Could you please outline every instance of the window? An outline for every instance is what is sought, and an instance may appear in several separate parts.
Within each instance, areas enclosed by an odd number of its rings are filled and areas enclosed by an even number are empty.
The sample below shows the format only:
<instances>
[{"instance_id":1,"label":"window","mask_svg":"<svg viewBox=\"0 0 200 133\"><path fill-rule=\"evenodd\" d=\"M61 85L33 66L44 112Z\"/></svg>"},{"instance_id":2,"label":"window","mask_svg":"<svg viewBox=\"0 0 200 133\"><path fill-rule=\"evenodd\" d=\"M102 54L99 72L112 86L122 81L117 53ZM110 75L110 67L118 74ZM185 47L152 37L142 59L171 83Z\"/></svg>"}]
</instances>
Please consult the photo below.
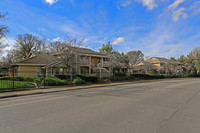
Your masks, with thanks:
<instances>
[{"instance_id":1,"label":"window","mask_svg":"<svg viewBox=\"0 0 200 133\"><path fill-rule=\"evenodd\" d=\"M82 56L81 59L82 61L86 61L86 57L84 56Z\"/></svg>"},{"instance_id":2,"label":"window","mask_svg":"<svg viewBox=\"0 0 200 133\"><path fill-rule=\"evenodd\" d=\"M59 73L59 68L56 68L56 75L60 74Z\"/></svg>"},{"instance_id":3,"label":"window","mask_svg":"<svg viewBox=\"0 0 200 133\"><path fill-rule=\"evenodd\" d=\"M41 68L36 68L36 75L37 77L41 77Z\"/></svg>"},{"instance_id":4,"label":"window","mask_svg":"<svg viewBox=\"0 0 200 133\"><path fill-rule=\"evenodd\" d=\"M59 70L59 74L64 74L64 68L60 68Z\"/></svg>"},{"instance_id":5,"label":"window","mask_svg":"<svg viewBox=\"0 0 200 133\"><path fill-rule=\"evenodd\" d=\"M108 59L107 58L103 58L103 61L108 61Z\"/></svg>"},{"instance_id":6,"label":"window","mask_svg":"<svg viewBox=\"0 0 200 133\"><path fill-rule=\"evenodd\" d=\"M86 73L86 69L81 69L81 74L85 75Z\"/></svg>"},{"instance_id":7,"label":"window","mask_svg":"<svg viewBox=\"0 0 200 133\"><path fill-rule=\"evenodd\" d=\"M134 74L138 74L140 72L138 70L134 70L133 72Z\"/></svg>"},{"instance_id":8,"label":"window","mask_svg":"<svg viewBox=\"0 0 200 133\"><path fill-rule=\"evenodd\" d=\"M98 63L101 63L101 58L98 58Z\"/></svg>"},{"instance_id":9,"label":"window","mask_svg":"<svg viewBox=\"0 0 200 133\"><path fill-rule=\"evenodd\" d=\"M18 68L14 68L14 75L17 76L18 76Z\"/></svg>"}]
</instances>

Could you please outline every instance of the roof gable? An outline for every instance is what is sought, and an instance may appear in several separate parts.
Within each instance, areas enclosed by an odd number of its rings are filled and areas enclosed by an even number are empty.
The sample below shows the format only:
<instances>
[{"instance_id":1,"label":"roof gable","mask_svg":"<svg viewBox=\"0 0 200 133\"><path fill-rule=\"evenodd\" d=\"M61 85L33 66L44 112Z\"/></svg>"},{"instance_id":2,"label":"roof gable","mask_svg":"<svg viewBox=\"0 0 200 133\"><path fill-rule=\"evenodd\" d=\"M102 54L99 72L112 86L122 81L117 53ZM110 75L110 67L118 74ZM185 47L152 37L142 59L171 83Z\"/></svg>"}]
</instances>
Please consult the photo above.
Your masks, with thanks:
<instances>
[{"instance_id":1,"label":"roof gable","mask_svg":"<svg viewBox=\"0 0 200 133\"><path fill-rule=\"evenodd\" d=\"M27 58L16 63L25 64L44 64L42 65L47 64L49 64L57 60L58 59L51 54L46 52L44 52L38 51L40 52L35 51L31 51L27 57Z\"/></svg>"}]
</instances>

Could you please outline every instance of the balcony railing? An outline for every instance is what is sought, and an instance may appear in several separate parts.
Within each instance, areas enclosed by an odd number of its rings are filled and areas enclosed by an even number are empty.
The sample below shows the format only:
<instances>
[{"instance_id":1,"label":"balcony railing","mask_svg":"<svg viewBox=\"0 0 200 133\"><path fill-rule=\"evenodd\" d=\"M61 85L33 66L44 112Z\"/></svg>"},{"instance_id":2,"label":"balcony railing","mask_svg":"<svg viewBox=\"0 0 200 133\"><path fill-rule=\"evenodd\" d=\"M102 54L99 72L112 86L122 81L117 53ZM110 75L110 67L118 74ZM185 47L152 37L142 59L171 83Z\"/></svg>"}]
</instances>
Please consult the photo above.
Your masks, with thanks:
<instances>
[{"instance_id":1,"label":"balcony railing","mask_svg":"<svg viewBox=\"0 0 200 133\"><path fill-rule=\"evenodd\" d=\"M80 65L84 65L88 66L89 64L89 60L80 60Z\"/></svg>"},{"instance_id":2,"label":"balcony railing","mask_svg":"<svg viewBox=\"0 0 200 133\"><path fill-rule=\"evenodd\" d=\"M110 62L108 61L103 61L103 66L102 63L98 63L97 66L98 67L102 68L103 67L110 67Z\"/></svg>"}]
</instances>

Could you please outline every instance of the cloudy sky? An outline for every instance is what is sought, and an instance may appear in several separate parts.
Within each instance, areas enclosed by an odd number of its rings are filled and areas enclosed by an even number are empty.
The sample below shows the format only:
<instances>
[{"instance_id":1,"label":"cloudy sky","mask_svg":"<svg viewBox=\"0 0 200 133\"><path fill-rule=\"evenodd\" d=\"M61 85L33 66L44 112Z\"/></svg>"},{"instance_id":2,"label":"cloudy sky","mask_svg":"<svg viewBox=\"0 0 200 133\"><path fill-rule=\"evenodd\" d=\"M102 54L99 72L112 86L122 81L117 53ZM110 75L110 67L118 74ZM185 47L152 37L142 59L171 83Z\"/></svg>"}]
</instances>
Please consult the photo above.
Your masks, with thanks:
<instances>
[{"instance_id":1,"label":"cloudy sky","mask_svg":"<svg viewBox=\"0 0 200 133\"><path fill-rule=\"evenodd\" d=\"M61 40L65 38L66 34L69 36L75 36L77 35L85 39L85 45L95 50L102 46L103 43L111 42L116 50L127 52L131 50L142 50L146 56L159 56L168 58L173 56L177 57L183 54L187 54L194 48L200 46L200 0L0 0L0 12L4 13L8 12L8 20L4 24L8 25L10 32L8 36L9 43L12 44L14 37L20 34L30 33L51 40Z\"/></svg>"}]
</instances>

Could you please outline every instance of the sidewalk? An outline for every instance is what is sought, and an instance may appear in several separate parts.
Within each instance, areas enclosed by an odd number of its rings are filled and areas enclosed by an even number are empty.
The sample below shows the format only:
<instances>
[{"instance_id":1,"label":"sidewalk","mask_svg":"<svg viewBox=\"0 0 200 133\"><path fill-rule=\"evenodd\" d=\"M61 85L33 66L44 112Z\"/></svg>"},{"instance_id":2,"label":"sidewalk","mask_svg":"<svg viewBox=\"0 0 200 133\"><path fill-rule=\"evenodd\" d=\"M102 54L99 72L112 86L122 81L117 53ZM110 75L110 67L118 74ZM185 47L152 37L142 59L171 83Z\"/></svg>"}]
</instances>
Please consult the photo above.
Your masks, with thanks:
<instances>
[{"instance_id":1,"label":"sidewalk","mask_svg":"<svg viewBox=\"0 0 200 133\"><path fill-rule=\"evenodd\" d=\"M62 87L59 88L59 87L43 89L26 90L22 91L5 92L0 93L0 99L5 98L14 97L30 95L43 94L50 93L61 92L73 90L87 89L91 88L104 87L113 86L129 84L143 83L148 82L158 81L167 80L165 79L158 79L160 80L156 79L158 80L143 80L137 81L121 82L110 83L100 84L85 85L79 86ZM180 77L179 80L181 79ZM171 79L166 79L169 80Z\"/></svg>"},{"instance_id":2,"label":"sidewalk","mask_svg":"<svg viewBox=\"0 0 200 133\"><path fill-rule=\"evenodd\" d=\"M58 87L60 86L53 88L41 89L27 90L21 91L5 92L0 93L0 99L5 98L13 97L22 96L31 95L42 94L49 93L62 92L72 90L86 89L100 87L113 86L126 84L137 83L134 81L132 82L124 82L112 83L98 84L86 85L78 86L62 87Z\"/></svg>"}]
</instances>

